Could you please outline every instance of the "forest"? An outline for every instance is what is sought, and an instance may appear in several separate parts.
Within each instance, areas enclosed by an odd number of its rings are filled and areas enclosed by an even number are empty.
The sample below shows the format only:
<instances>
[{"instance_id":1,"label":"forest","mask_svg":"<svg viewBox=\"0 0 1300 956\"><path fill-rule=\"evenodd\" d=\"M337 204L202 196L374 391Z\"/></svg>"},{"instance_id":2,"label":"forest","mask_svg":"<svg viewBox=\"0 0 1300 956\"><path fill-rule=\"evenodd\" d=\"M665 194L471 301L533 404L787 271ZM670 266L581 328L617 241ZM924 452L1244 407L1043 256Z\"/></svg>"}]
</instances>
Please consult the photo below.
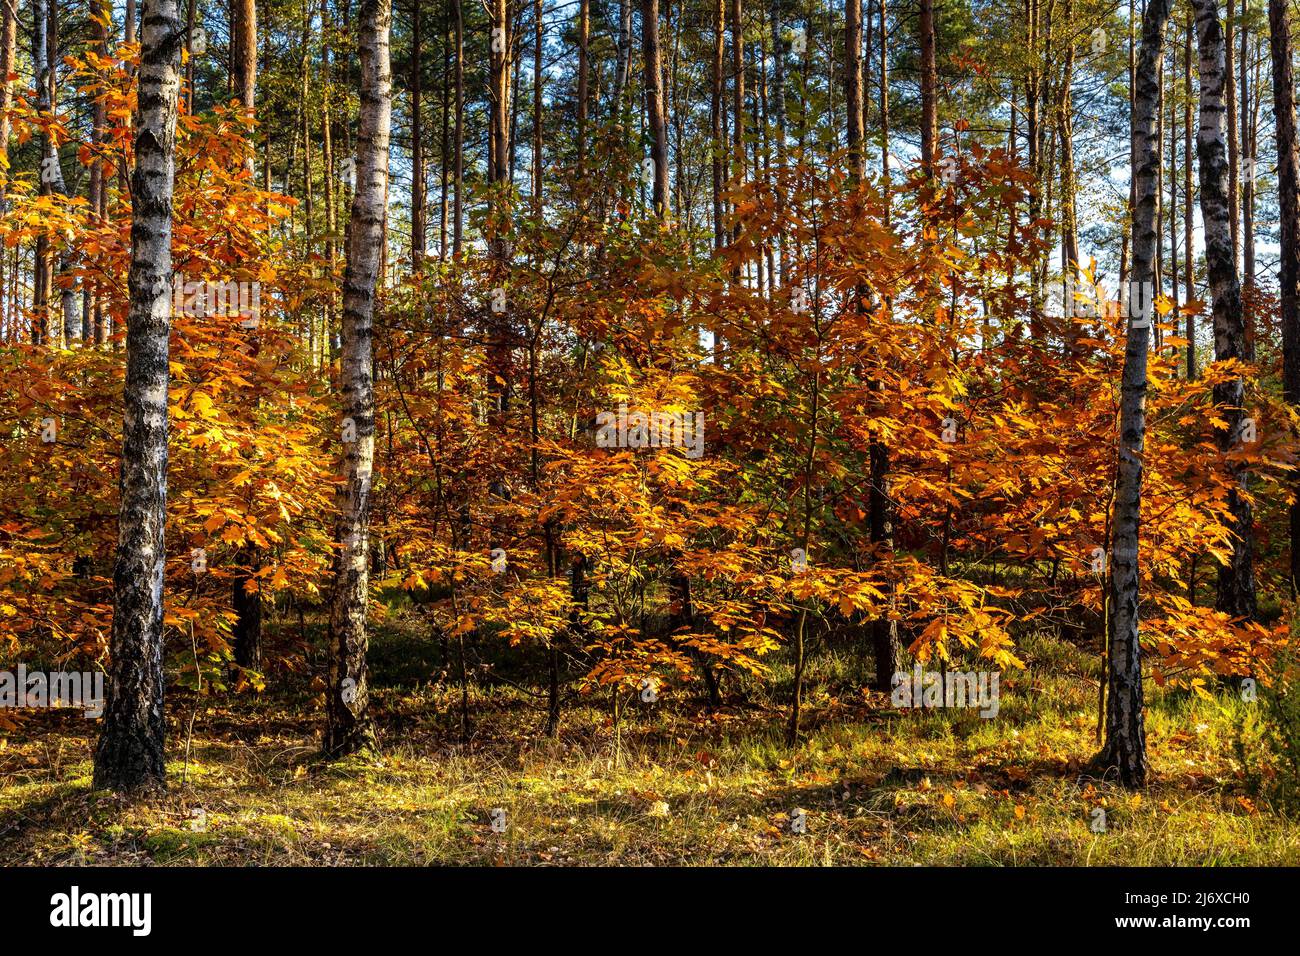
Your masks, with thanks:
<instances>
[{"instance_id":1,"label":"forest","mask_svg":"<svg viewBox=\"0 0 1300 956\"><path fill-rule=\"evenodd\" d=\"M0 866L1271 866L1300 864L1300 171L1292 31L1300 6L1284 0L91 0L4 0L0 21Z\"/></svg>"}]
</instances>

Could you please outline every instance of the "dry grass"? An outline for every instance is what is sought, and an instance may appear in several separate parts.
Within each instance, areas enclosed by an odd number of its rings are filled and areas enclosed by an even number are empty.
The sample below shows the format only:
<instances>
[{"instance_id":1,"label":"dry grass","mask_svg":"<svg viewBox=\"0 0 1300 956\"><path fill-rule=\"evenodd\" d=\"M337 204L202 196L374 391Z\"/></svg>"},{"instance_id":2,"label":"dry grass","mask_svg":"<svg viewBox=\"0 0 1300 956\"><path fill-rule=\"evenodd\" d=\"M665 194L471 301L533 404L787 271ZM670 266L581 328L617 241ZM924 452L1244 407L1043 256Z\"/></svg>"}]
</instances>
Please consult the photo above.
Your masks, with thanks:
<instances>
[{"instance_id":1,"label":"dry grass","mask_svg":"<svg viewBox=\"0 0 1300 956\"><path fill-rule=\"evenodd\" d=\"M1300 825L1247 794L1232 743L1245 706L1227 695L1207 700L1167 693L1155 694L1147 721L1155 783L1138 797L1085 775L1093 749L1095 686L1076 676L1084 667L1071 648L1045 642L1029 649L1030 670L1003 678L1001 711L992 721L967 712L897 712L882 695L854 695L849 661L828 651L816 664L822 688L844 687L843 700L824 689L812 699L813 727L796 752L782 746L780 709L760 702L732 706L712 715L695 700L666 700L652 710L630 708L616 735L607 709L588 699L570 708L559 740L541 737L536 701L516 691L474 689L472 738L456 743L458 693L453 687L396 685L377 693L383 748L379 758L324 764L315 758L319 705L313 695L171 699L170 790L166 797L129 804L88 790L95 725L70 713L41 713L0 739L0 864L205 865L473 864L480 865L793 865L852 864L1203 865L1300 863ZM790 814L805 810L806 833L791 833ZM506 810L506 832L492 831L492 809ZM1098 806L1106 810L1105 832L1089 829Z\"/></svg>"}]
</instances>

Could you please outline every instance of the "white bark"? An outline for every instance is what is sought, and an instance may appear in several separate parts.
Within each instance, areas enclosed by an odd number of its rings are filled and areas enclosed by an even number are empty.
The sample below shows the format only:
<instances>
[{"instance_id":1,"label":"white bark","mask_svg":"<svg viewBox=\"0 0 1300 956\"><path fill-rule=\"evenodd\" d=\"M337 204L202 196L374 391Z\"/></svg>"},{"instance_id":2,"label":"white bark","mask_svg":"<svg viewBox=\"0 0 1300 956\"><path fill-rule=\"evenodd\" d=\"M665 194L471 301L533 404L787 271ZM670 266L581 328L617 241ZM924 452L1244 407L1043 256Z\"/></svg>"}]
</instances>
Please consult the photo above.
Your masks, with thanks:
<instances>
[{"instance_id":1,"label":"white bark","mask_svg":"<svg viewBox=\"0 0 1300 956\"><path fill-rule=\"evenodd\" d=\"M53 115L54 107L50 94L53 66L51 62L50 37L49 33L51 10L48 0L33 0L33 67L37 88L37 108L42 114ZM42 194L67 195L67 190L56 145L47 135L42 137L42 155L39 175ZM63 321L64 342L70 342L79 335L80 323L75 311L74 296L70 283L63 282L59 291ZM59 256L59 274L64 277L72 270L72 255L66 248Z\"/></svg>"},{"instance_id":2,"label":"white bark","mask_svg":"<svg viewBox=\"0 0 1300 956\"><path fill-rule=\"evenodd\" d=\"M1225 41L1218 15L1217 0L1192 0L1195 12L1200 74L1200 125L1197 140L1202 220L1204 224L1207 269L1211 294L1216 361L1247 358L1244 311L1231 234L1232 213L1229 198L1229 173L1226 142L1224 90L1225 80ZM1248 474L1239 463L1229 458L1229 468L1235 482L1228 499L1233 535L1231 561L1219 569L1216 608L1237 617L1254 618L1257 607L1252 563L1253 525L1252 507L1243 493ZM1229 454L1239 449L1245 420L1243 378L1237 377L1214 387L1214 402L1227 427L1215 431L1220 450Z\"/></svg>"},{"instance_id":3,"label":"white bark","mask_svg":"<svg viewBox=\"0 0 1300 956\"><path fill-rule=\"evenodd\" d=\"M387 188L391 118L391 77L390 54L391 0L363 0L358 17L361 84L356 164L357 178L352 207L344 286L341 352L342 418L355 424L355 440L344 443L343 481L338 494L339 513L336 528L338 543L330 619L330 656L324 752L336 756L369 748L374 738L367 711L368 694L366 665L369 537L368 528L375 431L373 337L374 305L380 267Z\"/></svg>"},{"instance_id":4,"label":"white bark","mask_svg":"<svg viewBox=\"0 0 1300 956\"><path fill-rule=\"evenodd\" d=\"M175 133L180 83L179 70L182 33L177 0L144 0L138 113L132 191L131 261L128 282L130 304L127 322L119 539L114 574L114 609L108 689L103 731L95 756L94 785L122 791L165 787L164 746L163 600L168 447L168 362L172 280L171 248Z\"/></svg>"},{"instance_id":5,"label":"white bark","mask_svg":"<svg viewBox=\"0 0 1300 956\"><path fill-rule=\"evenodd\" d=\"M1139 292L1128 296L1130 316L1121 386L1120 432L1111 557L1111 590L1109 602L1109 669L1105 746L1098 759L1102 767L1115 770L1124 784L1137 787L1144 785L1147 771L1139 630L1140 588L1139 554L1148 346L1152 315L1139 309L1139 302L1149 306L1154 285L1156 182L1157 168L1156 113L1159 100L1159 66L1169 12L1169 0L1148 0L1142 24L1141 49L1137 69L1131 137L1134 159L1133 260L1129 278Z\"/></svg>"}]
</instances>

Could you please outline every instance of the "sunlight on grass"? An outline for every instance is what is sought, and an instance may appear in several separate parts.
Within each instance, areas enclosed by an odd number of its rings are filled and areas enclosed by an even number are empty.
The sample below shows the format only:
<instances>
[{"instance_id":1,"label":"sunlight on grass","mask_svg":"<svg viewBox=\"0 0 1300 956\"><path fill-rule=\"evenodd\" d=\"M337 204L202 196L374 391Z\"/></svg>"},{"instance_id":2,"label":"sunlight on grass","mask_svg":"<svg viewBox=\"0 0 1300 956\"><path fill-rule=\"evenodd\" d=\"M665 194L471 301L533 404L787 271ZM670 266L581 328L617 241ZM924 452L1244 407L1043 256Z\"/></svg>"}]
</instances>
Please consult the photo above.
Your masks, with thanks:
<instances>
[{"instance_id":1,"label":"sunlight on grass","mask_svg":"<svg viewBox=\"0 0 1300 956\"><path fill-rule=\"evenodd\" d=\"M831 864L1154 865L1294 864L1300 861L1300 826L1246 793L1233 748L1247 705L1228 689L1209 699L1153 689L1147 724L1155 783L1138 796L1087 776L1086 763L1094 750L1096 685L1081 677L1089 662L1071 647L1039 640L1032 646L1025 672L1007 676L998 718L984 721L971 711L894 711L882 694L822 703L826 714L794 752L784 746L777 706L711 715L687 701L626 717L617 752L607 708L586 703L568 710L558 741L538 734L538 716L508 692L474 694L475 735L467 747L455 742L457 696L452 688L384 690L384 707L403 716L401 732L384 729L382 756L320 763L309 724L279 725L267 699L226 701L196 722L187 760L182 746L172 751L169 795L133 805L88 792L93 724L63 718L21 728L0 752L0 863L174 864L819 865ZM852 684L850 661L820 661L829 687ZM807 832L793 833L791 813L802 809ZM492 810L505 810L506 831L493 831ZM245 720L255 709L257 733L250 744Z\"/></svg>"}]
</instances>

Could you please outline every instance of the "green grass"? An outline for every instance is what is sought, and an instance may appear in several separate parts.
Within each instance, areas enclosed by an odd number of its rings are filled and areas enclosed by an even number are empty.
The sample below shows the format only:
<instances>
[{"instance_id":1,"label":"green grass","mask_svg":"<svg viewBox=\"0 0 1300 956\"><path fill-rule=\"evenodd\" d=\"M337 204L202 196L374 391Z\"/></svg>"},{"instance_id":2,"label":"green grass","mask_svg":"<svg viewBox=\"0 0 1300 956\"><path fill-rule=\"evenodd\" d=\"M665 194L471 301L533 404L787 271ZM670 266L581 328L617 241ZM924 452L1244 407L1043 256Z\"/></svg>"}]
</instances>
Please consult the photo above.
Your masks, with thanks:
<instances>
[{"instance_id":1,"label":"green grass","mask_svg":"<svg viewBox=\"0 0 1300 956\"><path fill-rule=\"evenodd\" d=\"M1300 825L1249 793L1233 746L1245 704L1227 694L1210 700L1151 688L1147 727L1154 782L1138 796L1086 775L1095 746L1095 661L1065 644L1037 638L1021 647L1028 669L1002 675L1001 711L993 721L954 711L898 712L883 694L863 694L857 657L847 649L821 650L811 662L808 735L795 751L782 744L784 711L755 684L729 683L728 705L712 715L691 692L668 693L653 710L628 705L616 736L606 700L583 698L569 704L558 740L541 736L541 701L508 687L472 687L472 738L458 741L458 688L419 680L427 647L398 631L375 640L381 756L326 764L316 758L320 701L307 691L207 699L176 694L169 701L169 794L133 804L90 792L90 755L98 725L69 713L35 714L0 739L0 864L199 865L276 864L685 865L1216 865L1300 863ZM505 833L493 832L489 814L499 806L508 814ZM776 660L772 684L779 695L790 669ZM805 810L806 833L791 833L790 813ZM1106 810L1106 831L1091 832L1092 812Z\"/></svg>"}]
</instances>

